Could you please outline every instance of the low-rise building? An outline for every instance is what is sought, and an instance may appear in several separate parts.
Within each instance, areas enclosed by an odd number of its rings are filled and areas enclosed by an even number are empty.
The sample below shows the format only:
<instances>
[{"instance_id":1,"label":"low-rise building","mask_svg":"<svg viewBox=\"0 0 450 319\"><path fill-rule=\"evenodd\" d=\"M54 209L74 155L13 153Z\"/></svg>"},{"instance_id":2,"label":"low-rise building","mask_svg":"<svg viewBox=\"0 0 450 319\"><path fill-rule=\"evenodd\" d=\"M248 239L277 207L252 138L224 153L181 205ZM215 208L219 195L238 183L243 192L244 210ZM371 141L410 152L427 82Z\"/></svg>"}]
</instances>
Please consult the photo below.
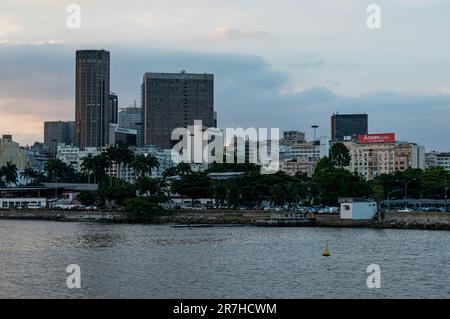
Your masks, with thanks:
<instances>
[{"instance_id":1,"label":"low-rise building","mask_svg":"<svg viewBox=\"0 0 450 319\"><path fill-rule=\"evenodd\" d=\"M319 141L313 142L285 143L280 145L280 169L288 174L293 176L297 173L303 173L309 176L313 174L317 162L322 158L329 155L329 150L330 146L328 137L321 137Z\"/></svg>"},{"instance_id":2,"label":"low-rise building","mask_svg":"<svg viewBox=\"0 0 450 319\"><path fill-rule=\"evenodd\" d=\"M361 220L368 220L372 219L375 215L377 211L377 206L376 202L370 199L348 198L339 198L340 208L340 219Z\"/></svg>"},{"instance_id":3,"label":"low-rise building","mask_svg":"<svg viewBox=\"0 0 450 319\"><path fill-rule=\"evenodd\" d=\"M298 173L302 173L308 176L312 176L314 172L315 166L317 162L317 158L313 157L298 156L292 159L282 161L281 166L281 170L292 177Z\"/></svg>"},{"instance_id":4,"label":"low-rise building","mask_svg":"<svg viewBox=\"0 0 450 319\"><path fill-rule=\"evenodd\" d=\"M280 142L281 145L292 145L301 143L305 143L306 141L304 132L296 131L284 131L283 133L283 137Z\"/></svg>"},{"instance_id":5,"label":"low-rise building","mask_svg":"<svg viewBox=\"0 0 450 319\"><path fill-rule=\"evenodd\" d=\"M402 142L397 142L395 145L395 171L404 171L410 168L415 169L426 169L425 158L425 147L418 145L414 143Z\"/></svg>"},{"instance_id":6,"label":"low-rise building","mask_svg":"<svg viewBox=\"0 0 450 319\"><path fill-rule=\"evenodd\" d=\"M427 168L436 167L443 167L445 170L450 171L450 152L431 152L426 154L426 160L425 158Z\"/></svg>"}]
</instances>

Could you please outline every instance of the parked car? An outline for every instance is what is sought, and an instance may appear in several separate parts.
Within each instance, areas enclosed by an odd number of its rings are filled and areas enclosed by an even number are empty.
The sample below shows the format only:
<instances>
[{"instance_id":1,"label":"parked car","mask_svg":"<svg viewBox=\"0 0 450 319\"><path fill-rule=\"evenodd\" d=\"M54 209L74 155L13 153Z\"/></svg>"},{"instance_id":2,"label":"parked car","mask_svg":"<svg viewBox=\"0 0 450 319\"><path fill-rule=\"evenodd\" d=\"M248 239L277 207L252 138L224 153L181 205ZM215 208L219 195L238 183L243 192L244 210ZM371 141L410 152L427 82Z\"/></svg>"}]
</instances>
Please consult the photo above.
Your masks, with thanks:
<instances>
[{"instance_id":1,"label":"parked car","mask_svg":"<svg viewBox=\"0 0 450 319\"><path fill-rule=\"evenodd\" d=\"M413 212L413 210L408 208L402 208L404 209L400 209L397 211L402 213L403 212Z\"/></svg>"}]
</instances>

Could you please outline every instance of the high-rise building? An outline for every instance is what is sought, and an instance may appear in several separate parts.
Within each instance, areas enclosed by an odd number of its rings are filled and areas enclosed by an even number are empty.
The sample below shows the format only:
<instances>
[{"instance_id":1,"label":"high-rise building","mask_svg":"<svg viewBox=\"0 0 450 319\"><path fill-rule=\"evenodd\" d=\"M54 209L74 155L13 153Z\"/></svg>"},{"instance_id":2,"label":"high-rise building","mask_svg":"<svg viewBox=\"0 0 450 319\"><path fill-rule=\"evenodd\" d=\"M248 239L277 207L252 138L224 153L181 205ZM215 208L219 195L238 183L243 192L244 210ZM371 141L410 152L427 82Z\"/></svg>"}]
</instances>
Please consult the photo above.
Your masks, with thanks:
<instances>
[{"instance_id":1,"label":"high-rise building","mask_svg":"<svg viewBox=\"0 0 450 319\"><path fill-rule=\"evenodd\" d=\"M143 128L142 109L138 107L129 107L123 108L119 111L119 127L128 129L137 130L137 145L141 147L144 143L143 134Z\"/></svg>"},{"instance_id":2,"label":"high-rise building","mask_svg":"<svg viewBox=\"0 0 450 319\"><path fill-rule=\"evenodd\" d=\"M137 130L142 120L141 117L141 108L135 107L128 107L126 108L121 108L119 112L119 126L123 128L133 129Z\"/></svg>"},{"instance_id":3,"label":"high-rise building","mask_svg":"<svg viewBox=\"0 0 450 319\"><path fill-rule=\"evenodd\" d=\"M118 122L118 114L119 110L118 105L118 96L114 93L112 93L109 95L110 99L110 115L109 117L110 123L114 123L117 124Z\"/></svg>"},{"instance_id":4,"label":"high-rise building","mask_svg":"<svg viewBox=\"0 0 450 319\"><path fill-rule=\"evenodd\" d=\"M144 143L147 145L155 145L160 148L171 148L178 141L171 141L171 133L176 128L183 127L187 127L194 124L194 120L201 120L203 126L208 128L214 126L214 74L190 74L183 71L180 73L145 73L142 86L142 100L144 124Z\"/></svg>"},{"instance_id":5,"label":"high-rise building","mask_svg":"<svg viewBox=\"0 0 450 319\"><path fill-rule=\"evenodd\" d=\"M355 140L359 135L364 134L368 134L368 114L333 114L331 117L331 141L342 141Z\"/></svg>"},{"instance_id":6,"label":"high-rise building","mask_svg":"<svg viewBox=\"0 0 450 319\"><path fill-rule=\"evenodd\" d=\"M68 144L69 145L74 143L74 131L75 121L48 121L44 123L44 143L47 148L52 156L56 156L57 146L60 143Z\"/></svg>"},{"instance_id":7,"label":"high-rise building","mask_svg":"<svg viewBox=\"0 0 450 319\"><path fill-rule=\"evenodd\" d=\"M87 147L100 147L105 146L109 143L110 104L110 52L103 50L79 50L76 54L76 140L78 145L83 149Z\"/></svg>"}]
</instances>

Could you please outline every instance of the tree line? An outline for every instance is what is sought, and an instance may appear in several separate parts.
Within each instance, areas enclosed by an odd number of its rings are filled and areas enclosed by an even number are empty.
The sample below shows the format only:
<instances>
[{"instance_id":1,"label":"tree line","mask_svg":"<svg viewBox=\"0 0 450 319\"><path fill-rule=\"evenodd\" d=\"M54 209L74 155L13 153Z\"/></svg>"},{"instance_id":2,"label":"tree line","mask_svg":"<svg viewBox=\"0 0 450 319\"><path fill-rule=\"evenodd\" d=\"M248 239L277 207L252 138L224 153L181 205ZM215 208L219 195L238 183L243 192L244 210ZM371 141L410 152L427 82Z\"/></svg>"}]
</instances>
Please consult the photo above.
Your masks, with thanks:
<instances>
[{"instance_id":1,"label":"tree line","mask_svg":"<svg viewBox=\"0 0 450 319\"><path fill-rule=\"evenodd\" d=\"M181 163L165 170L160 178L152 178L152 171L160 166L157 158L152 155L136 154L127 148L113 145L99 155L89 155L83 159L80 172L75 171L73 167L57 159L49 160L41 173L28 168L19 174L30 183L53 182L86 182L99 184L98 193L81 192L78 199L85 205L114 206L124 206L138 215L151 207L156 208L160 204L170 200L169 191L192 199L192 203L201 198L214 199L215 206L242 207L258 207L263 200L274 206L319 205L337 206L339 197L352 197L373 198L379 202L386 199L398 199L404 197L405 184L408 184L408 198L419 198L441 199L445 196L447 181L450 182L449 174L443 167L435 167L424 170L410 169L405 171L379 175L373 180L367 181L355 172L350 172L347 168L350 163L350 155L348 149L340 142L330 148L330 155L319 160L311 177L301 173L292 176L280 171L271 175L260 174L260 166L248 163L237 164L213 163L205 172L193 172L189 164ZM18 176L17 168L14 164L8 163L0 169L0 185L17 184ZM219 172L240 172L241 174L232 178L221 180L211 179L208 174ZM128 168L134 171L137 180L132 184L121 179L120 170ZM116 174L110 174L115 166Z\"/></svg>"}]
</instances>

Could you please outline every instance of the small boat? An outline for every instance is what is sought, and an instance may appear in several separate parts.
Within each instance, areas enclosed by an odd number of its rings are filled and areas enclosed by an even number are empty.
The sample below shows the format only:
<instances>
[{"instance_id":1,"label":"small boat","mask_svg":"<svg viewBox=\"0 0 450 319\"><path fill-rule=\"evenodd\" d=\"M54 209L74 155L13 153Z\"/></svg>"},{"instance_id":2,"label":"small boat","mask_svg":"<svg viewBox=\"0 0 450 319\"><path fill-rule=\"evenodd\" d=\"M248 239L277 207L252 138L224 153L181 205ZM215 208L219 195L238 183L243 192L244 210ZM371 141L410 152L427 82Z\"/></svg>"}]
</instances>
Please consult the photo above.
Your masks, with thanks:
<instances>
[{"instance_id":1,"label":"small boat","mask_svg":"<svg viewBox=\"0 0 450 319\"><path fill-rule=\"evenodd\" d=\"M172 225L172 227L177 228L198 228L209 227L213 227L213 225L209 224L181 224L179 225Z\"/></svg>"}]
</instances>

